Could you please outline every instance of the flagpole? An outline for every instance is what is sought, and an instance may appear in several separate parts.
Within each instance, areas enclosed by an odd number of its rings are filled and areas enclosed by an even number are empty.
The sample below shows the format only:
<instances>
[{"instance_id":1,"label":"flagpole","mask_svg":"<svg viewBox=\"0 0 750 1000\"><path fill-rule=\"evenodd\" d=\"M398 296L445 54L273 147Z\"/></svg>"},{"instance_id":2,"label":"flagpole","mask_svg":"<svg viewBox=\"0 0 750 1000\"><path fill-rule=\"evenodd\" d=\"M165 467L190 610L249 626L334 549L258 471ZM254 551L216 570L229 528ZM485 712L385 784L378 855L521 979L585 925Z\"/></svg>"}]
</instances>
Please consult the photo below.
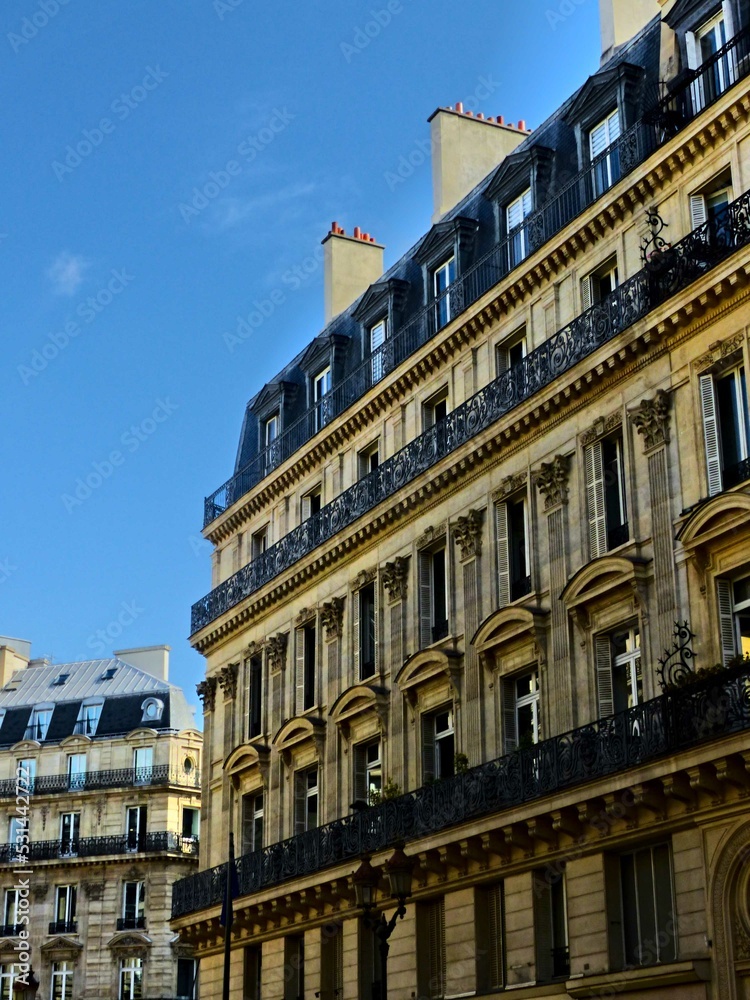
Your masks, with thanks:
<instances>
[{"instance_id":1,"label":"flagpole","mask_svg":"<svg viewBox=\"0 0 750 1000\"><path fill-rule=\"evenodd\" d=\"M229 837L229 857L227 865L227 876L225 890L224 961L223 974L223 987L222 1000L230 1000L230 967L231 957L230 953L231 931L233 920L233 893L232 876L234 864L234 835L230 830Z\"/></svg>"}]
</instances>

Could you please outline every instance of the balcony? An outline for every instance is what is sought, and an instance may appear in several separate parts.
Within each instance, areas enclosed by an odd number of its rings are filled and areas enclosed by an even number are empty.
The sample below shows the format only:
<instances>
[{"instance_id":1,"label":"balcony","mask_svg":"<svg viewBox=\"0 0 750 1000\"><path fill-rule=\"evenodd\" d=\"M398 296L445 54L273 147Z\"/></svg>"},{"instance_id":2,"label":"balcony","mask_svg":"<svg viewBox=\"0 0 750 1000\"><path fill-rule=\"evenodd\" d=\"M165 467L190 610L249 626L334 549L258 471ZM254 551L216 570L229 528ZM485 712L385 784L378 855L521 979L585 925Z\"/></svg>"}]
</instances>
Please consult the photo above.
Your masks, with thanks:
<instances>
[{"instance_id":1,"label":"balcony","mask_svg":"<svg viewBox=\"0 0 750 1000\"><path fill-rule=\"evenodd\" d=\"M712 240L712 223L707 222L652 260L645 267L514 365L348 489L192 606L191 633L196 633L364 515L498 421L517 406L536 395L582 361L737 251L750 243L750 193L745 193L728 207L724 229L727 239Z\"/></svg>"},{"instance_id":2,"label":"balcony","mask_svg":"<svg viewBox=\"0 0 750 1000\"><path fill-rule=\"evenodd\" d=\"M14 938L19 936L24 927L22 924L7 924L5 925L0 925L0 938Z\"/></svg>"},{"instance_id":3,"label":"balcony","mask_svg":"<svg viewBox=\"0 0 750 1000\"><path fill-rule=\"evenodd\" d=\"M145 929L146 923L144 914L139 916L129 916L118 918L116 926L117 931L143 929Z\"/></svg>"},{"instance_id":4,"label":"balcony","mask_svg":"<svg viewBox=\"0 0 750 1000\"><path fill-rule=\"evenodd\" d=\"M379 379L430 340L442 328L446 317L455 318L535 252L633 170L750 72L750 29L744 29L698 69L680 75L679 82L660 99L626 133L577 174L471 268L453 282L448 289L404 322L385 343L361 362L358 367L325 396L325 420L320 417L321 402L317 402L287 428L271 444L204 501L204 528L303 446L327 423L361 398ZM730 66L732 71L717 74L717 67Z\"/></svg>"},{"instance_id":5,"label":"balcony","mask_svg":"<svg viewBox=\"0 0 750 1000\"><path fill-rule=\"evenodd\" d=\"M0 864L15 864L20 862L25 865L32 861L62 860L100 856L142 853L167 853L198 857L199 843L197 838L185 837L173 832L160 831L149 833L135 840L126 834L120 835L30 842L28 846L28 854L24 853L19 856L13 843L0 844Z\"/></svg>"},{"instance_id":6,"label":"balcony","mask_svg":"<svg viewBox=\"0 0 750 1000\"><path fill-rule=\"evenodd\" d=\"M50 922L48 933L51 935L66 934L78 934L78 924L76 920L70 921L56 921Z\"/></svg>"},{"instance_id":7,"label":"balcony","mask_svg":"<svg viewBox=\"0 0 750 1000\"><path fill-rule=\"evenodd\" d=\"M507 810L607 776L623 772L674 753L750 729L750 659L723 673L665 694L620 713L535 744L375 806L356 811L336 821L246 855L236 860L241 896L382 851L399 841L407 841L435 834L449 826ZM220 904L226 888L226 864L181 879L173 885L173 919Z\"/></svg>"},{"instance_id":8,"label":"balcony","mask_svg":"<svg viewBox=\"0 0 750 1000\"><path fill-rule=\"evenodd\" d=\"M29 794L40 795L148 785L156 786L173 785L188 788L200 789L200 772L196 769L188 772L181 768L164 765L158 765L150 768L133 768L40 776L33 777L24 788ZM17 790L16 779L6 779L0 782L0 798L11 798L16 796Z\"/></svg>"}]
</instances>

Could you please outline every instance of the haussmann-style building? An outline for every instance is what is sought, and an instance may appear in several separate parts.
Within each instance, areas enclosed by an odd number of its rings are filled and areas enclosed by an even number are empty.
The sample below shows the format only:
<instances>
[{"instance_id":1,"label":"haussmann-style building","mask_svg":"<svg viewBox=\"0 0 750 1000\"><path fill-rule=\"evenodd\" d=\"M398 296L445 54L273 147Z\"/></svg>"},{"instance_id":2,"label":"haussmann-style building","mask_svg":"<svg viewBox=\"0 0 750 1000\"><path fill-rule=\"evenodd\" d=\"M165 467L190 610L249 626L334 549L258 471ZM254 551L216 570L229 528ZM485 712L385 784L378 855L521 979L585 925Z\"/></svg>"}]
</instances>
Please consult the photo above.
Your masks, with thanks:
<instances>
[{"instance_id":1,"label":"haussmann-style building","mask_svg":"<svg viewBox=\"0 0 750 1000\"><path fill-rule=\"evenodd\" d=\"M0 637L0 807L7 832L0 847L0 1000L156 1000L160 998L195 1000L197 969L190 947L180 942L169 924L173 884L198 868L202 735L181 689L169 682L169 646L118 651L111 658L61 664L31 658L30 642Z\"/></svg>"},{"instance_id":2,"label":"haussmann-style building","mask_svg":"<svg viewBox=\"0 0 750 1000\"><path fill-rule=\"evenodd\" d=\"M230 831L237 842L237 888L230 939L230 995L237 1000L379 1000L386 986L374 914L394 917L386 979L390 1000L487 996L725 1000L750 998L750 665L750 456L748 389L750 298L750 5L746 0L601 0L602 67L535 130L449 106L432 115L434 214L428 233L384 274L382 246L368 233L334 225L324 240L326 327L246 406L234 476L206 500L204 535L214 545L212 590L192 607L192 645L206 657L201 869L174 885L172 927L199 962L202 1000L221 997L225 938L221 917Z\"/></svg>"}]
</instances>

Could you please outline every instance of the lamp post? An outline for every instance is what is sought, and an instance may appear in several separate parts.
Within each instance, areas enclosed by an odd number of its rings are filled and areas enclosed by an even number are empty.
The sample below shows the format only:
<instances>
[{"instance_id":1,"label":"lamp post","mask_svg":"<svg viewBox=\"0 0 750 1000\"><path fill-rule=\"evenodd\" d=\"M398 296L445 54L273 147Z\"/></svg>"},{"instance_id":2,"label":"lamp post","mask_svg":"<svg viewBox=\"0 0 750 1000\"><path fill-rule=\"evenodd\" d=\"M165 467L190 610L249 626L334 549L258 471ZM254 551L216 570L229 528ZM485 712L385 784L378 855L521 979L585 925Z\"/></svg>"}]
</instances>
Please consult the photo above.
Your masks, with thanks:
<instances>
[{"instance_id":1,"label":"lamp post","mask_svg":"<svg viewBox=\"0 0 750 1000\"><path fill-rule=\"evenodd\" d=\"M387 964L390 947L389 940L399 919L403 919L406 912L406 899L411 895L412 883L413 861L407 857L399 845L384 866L389 881L391 898L397 899L397 908L389 921L383 912L378 913L374 908L380 873L371 866L369 858L364 858L353 879L357 906L363 909L363 924L374 933L378 943L380 962L380 993L379 1000L387 1000Z\"/></svg>"}]
</instances>

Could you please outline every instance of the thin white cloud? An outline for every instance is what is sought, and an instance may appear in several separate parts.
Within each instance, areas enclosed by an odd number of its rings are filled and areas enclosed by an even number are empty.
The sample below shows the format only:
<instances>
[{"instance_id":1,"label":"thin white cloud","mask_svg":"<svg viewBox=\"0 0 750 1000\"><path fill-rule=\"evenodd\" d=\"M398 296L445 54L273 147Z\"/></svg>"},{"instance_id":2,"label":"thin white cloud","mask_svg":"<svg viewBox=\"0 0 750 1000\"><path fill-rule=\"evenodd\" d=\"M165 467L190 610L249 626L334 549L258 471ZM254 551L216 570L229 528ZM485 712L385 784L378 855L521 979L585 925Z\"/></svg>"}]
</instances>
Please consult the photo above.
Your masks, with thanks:
<instances>
[{"instance_id":1,"label":"thin white cloud","mask_svg":"<svg viewBox=\"0 0 750 1000\"><path fill-rule=\"evenodd\" d=\"M55 259L47 272L47 276L50 280L55 294L67 296L73 296L78 290L84 280L85 275L90 263L82 257L68 252L62 252Z\"/></svg>"},{"instance_id":2,"label":"thin white cloud","mask_svg":"<svg viewBox=\"0 0 750 1000\"><path fill-rule=\"evenodd\" d=\"M300 182L275 191L270 191L261 195L252 197L225 197L216 204L211 226L213 232L223 232L240 226L250 221L257 221L258 217L266 215L272 211L277 213L288 212L291 207L312 195L316 188L316 184Z\"/></svg>"}]
</instances>

